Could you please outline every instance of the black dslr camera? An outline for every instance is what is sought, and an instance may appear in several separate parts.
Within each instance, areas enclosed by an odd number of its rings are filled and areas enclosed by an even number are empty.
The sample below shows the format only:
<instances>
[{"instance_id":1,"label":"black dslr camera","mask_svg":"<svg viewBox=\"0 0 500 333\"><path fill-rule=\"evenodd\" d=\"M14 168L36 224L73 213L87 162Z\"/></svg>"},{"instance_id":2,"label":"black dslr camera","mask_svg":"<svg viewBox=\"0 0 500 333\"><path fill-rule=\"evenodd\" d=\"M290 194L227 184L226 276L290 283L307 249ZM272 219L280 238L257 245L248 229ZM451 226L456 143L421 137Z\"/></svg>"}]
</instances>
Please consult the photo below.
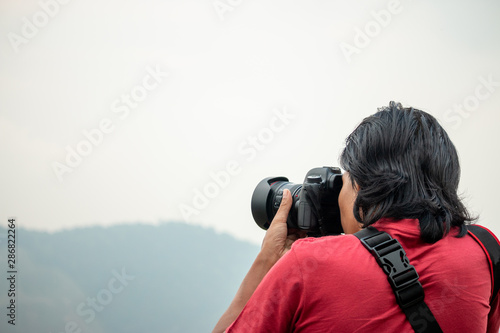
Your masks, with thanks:
<instances>
[{"instance_id":1,"label":"black dslr camera","mask_svg":"<svg viewBox=\"0 0 500 333\"><path fill-rule=\"evenodd\" d=\"M302 185L288 182L287 177L271 177L263 179L254 190L251 201L251 209L254 220L261 228L267 230L279 207L282 199L284 189L290 189L293 201L287 220L288 229L300 229L308 231L309 236L333 235L343 233L340 218L340 212L338 204L338 198L342 185L342 174L340 168L334 167L313 168L308 172Z\"/></svg>"}]
</instances>

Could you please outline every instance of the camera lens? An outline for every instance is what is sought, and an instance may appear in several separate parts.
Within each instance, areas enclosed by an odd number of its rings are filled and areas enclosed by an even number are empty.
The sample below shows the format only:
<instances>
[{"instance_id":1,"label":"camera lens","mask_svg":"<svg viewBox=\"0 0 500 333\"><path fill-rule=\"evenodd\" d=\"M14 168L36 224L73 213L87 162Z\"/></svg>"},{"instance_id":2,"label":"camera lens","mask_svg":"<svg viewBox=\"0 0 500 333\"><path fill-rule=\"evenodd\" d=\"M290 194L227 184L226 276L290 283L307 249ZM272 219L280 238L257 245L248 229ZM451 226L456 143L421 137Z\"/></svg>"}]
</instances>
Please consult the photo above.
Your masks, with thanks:
<instances>
[{"instance_id":1,"label":"camera lens","mask_svg":"<svg viewBox=\"0 0 500 333\"><path fill-rule=\"evenodd\" d=\"M283 196L283 191L286 189L290 190L293 200L292 207L289 213L287 221L288 228L297 228L297 221L296 202L298 201L300 192L302 185L298 184L290 183L286 177L270 177L264 179L258 184L253 193L251 201L251 208L253 217L259 227L265 230L268 229L281 203Z\"/></svg>"},{"instance_id":2,"label":"camera lens","mask_svg":"<svg viewBox=\"0 0 500 333\"><path fill-rule=\"evenodd\" d=\"M342 174L340 168L334 167L312 168L307 174L303 184L290 183L286 177L271 177L263 179L256 187L252 196L251 205L252 215L258 226L267 231L279 208L283 197L284 189L290 190L293 202L287 218L287 228L306 230L309 236L335 235L343 232L340 217L340 211L338 203L338 198L342 185Z\"/></svg>"}]
</instances>

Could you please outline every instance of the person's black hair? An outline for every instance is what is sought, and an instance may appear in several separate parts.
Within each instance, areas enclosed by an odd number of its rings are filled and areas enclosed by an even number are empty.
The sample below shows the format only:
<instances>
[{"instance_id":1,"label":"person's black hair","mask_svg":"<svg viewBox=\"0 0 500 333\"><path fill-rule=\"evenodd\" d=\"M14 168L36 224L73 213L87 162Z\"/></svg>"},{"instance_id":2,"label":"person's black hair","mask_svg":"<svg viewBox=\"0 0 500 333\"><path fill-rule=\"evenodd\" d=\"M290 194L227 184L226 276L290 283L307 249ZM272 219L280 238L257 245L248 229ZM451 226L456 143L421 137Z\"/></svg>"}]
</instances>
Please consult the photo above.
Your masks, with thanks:
<instances>
[{"instance_id":1,"label":"person's black hair","mask_svg":"<svg viewBox=\"0 0 500 333\"><path fill-rule=\"evenodd\" d=\"M423 111L412 108L403 108L400 103L391 102L388 107L378 109L377 113L364 119L346 140L346 145L340 157L340 166L350 174L352 186L358 185L358 191L353 210L355 218L365 227L385 217L397 220L405 218L417 218L420 223L421 238L424 242L433 243L439 240L450 231L451 225L460 227L459 237L466 234L465 224L473 220L457 193L460 175L460 167L457 151L446 132L434 117Z\"/></svg>"}]
</instances>

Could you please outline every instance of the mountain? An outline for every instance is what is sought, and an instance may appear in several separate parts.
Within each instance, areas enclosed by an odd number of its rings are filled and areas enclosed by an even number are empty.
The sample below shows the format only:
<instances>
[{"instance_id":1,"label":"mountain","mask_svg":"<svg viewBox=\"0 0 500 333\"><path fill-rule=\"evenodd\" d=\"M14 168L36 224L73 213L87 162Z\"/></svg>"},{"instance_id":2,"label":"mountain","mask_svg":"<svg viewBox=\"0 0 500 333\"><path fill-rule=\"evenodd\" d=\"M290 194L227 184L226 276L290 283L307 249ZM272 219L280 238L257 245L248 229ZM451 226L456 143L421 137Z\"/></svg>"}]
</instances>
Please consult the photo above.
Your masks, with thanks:
<instances>
[{"instance_id":1,"label":"mountain","mask_svg":"<svg viewBox=\"0 0 500 333\"><path fill-rule=\"evenodd\" d=\"M0 332L41 333L77 333L90 332L94 333L181 332L210 332L218 319L230 303L239 285L259 250L258 246L237 240L228 235L217 233L210 229L178 223L164 223L159 226L150 226L140 224L74 229L51 234L20 229L16 230L17 247L15 280L9 280L6 229L0 230L0 263L1 277L0 282ZM16 325L8 324L8 306L11 299L8 294L12 281L15 285Z\"/></svg>"}]
</instances>

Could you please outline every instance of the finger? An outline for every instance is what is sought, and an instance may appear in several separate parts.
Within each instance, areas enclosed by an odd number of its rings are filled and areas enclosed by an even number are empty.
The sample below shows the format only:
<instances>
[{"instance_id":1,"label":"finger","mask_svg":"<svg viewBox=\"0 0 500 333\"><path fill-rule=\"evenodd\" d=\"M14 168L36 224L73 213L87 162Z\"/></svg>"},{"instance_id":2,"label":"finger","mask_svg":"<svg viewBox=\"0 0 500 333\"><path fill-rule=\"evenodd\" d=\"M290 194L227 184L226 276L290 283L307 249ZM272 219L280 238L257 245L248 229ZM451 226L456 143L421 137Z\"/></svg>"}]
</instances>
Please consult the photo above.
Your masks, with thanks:
<instances>
[{"instance_id":1,"label":"finger","mask_svg":"<svg viewBox=\"0 0 500 333\"><path fill-rule=\"evenodd\" d=\"M283 192L283 197L279 208L273 220L273 222L284 223L286 223L289 211L290 211L292 204L292 199L290 191L286 188Z\"/></svg>"}]
</instances>

